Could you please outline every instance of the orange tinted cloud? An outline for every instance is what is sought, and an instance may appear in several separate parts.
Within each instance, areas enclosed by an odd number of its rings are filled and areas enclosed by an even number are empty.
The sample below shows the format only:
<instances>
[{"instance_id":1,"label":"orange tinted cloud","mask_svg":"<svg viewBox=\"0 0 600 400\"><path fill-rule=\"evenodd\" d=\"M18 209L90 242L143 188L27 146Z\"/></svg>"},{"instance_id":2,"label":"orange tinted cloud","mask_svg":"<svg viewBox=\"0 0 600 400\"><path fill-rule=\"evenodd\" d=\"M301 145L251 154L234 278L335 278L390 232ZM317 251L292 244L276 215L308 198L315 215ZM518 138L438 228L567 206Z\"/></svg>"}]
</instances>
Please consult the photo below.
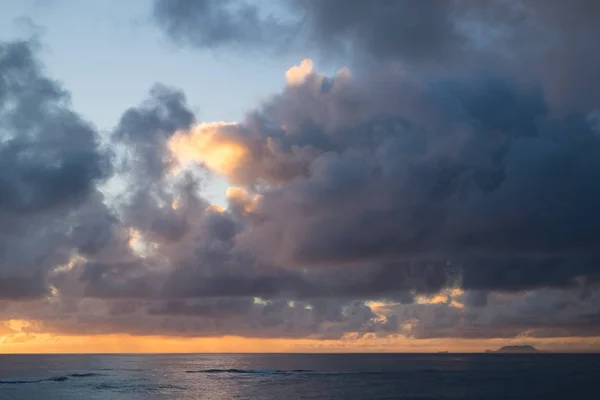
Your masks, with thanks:
<instances>
[{"instance_id":1,"label":"orange tinted cloud","mask_svg":"<svg viewBox=\"0 0 600 400\"><path fill-rule=\"evenodd\" d=\"M287 85L297 85L301 84L305 81L306 77L313 73L313 64L312 60L308 59L303 59L299 65L291 67L285 74L286 80Z\"/></svg>"},{"instance_id":2,"label":"orange tinted cloud","mask_svg":"<svg viewBox=\"0 0 600 400\"><path fill-rule=\"evenodd\" d=\"M260 199L260 195L252 194L243 188L239 187L232 186L227 189L226 194L227 199L231 202L237 204L241 205L243 213L249 213L253 211L256 207L257 203Z\"/></svg>"},{"instance_id":3,"label":"orange tinted cloud","mask_svg":"<svg viewBox=\"0 0 600 400\"><path fill-rule=\"evenodd\" d=\"M196 126L189 131L181 131L174 134L169 141L169 148L175 157L180 166L190 163L204 164L211 171L221 175L228 176L237 168L241 165L244 159L248 154L248 149L241 144L227 138L220 134L220 129L229 126L234 126L236 123L217 122L212 123L204 123Z\"/></svg>"},{"instance_id":4,"label":"orange tinted cloud","mask_svg":"<svg viewBox=\"0 0 600 400\"><path fill-rule=\"evenodd\" d=\"M463 290L456 288L449 289L445 289L441 291L437 294L432 296L417 296L414 301L419 304L435 304L446 303L456 308L464 308L464 304L458 302L455 298L464 294Z\"/></svg>"}]
</instances>

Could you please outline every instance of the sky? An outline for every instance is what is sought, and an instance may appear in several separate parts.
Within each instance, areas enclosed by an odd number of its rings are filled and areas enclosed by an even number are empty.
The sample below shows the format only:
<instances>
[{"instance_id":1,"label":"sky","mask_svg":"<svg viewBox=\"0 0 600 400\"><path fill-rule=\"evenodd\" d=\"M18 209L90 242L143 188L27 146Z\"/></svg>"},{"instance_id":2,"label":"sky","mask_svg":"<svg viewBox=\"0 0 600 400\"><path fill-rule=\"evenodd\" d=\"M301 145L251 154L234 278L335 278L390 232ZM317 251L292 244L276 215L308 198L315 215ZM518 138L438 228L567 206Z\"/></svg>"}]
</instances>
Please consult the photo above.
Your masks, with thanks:
<instances>
[{"instance_id":1,"label":"sky","mask_svg":"<svg viewBox=\"0 0 600 400\"><path fill-rule=\"evenodd\" d=\"M0 0L0 245L0 353L131 352L476 352L512 344L529 344L546 351L600 352L600 131L600 57L594 41L600 34L600 5L584 0L412 1L318 0L154 0L150 1Z\"/></svg>"}]
</instances>

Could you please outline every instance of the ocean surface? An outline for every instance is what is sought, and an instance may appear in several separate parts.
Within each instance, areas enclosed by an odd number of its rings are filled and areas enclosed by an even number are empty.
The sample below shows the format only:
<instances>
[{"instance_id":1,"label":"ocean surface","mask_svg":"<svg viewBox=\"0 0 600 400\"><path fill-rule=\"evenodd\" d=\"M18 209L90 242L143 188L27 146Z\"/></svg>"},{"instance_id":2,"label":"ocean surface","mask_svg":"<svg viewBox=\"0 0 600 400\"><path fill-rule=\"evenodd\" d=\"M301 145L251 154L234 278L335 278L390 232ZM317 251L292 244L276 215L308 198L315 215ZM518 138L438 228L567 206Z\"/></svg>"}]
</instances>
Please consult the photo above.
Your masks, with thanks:
<instances>
[{"instance_id":1,"label":"ocean surface","mask_svg":"<svg viewBox=\"0 0 600 400\"><path fill-rule=\"evenodd\" d=\"M600 399L600 355L532 354L386 354L351 355L279 354L195 354L191 355L0 355L0 400L33 399L49 400L164 399L263 399L267 400L330 399L356 400L386 399Z\"/></svg>"}]
</instances>

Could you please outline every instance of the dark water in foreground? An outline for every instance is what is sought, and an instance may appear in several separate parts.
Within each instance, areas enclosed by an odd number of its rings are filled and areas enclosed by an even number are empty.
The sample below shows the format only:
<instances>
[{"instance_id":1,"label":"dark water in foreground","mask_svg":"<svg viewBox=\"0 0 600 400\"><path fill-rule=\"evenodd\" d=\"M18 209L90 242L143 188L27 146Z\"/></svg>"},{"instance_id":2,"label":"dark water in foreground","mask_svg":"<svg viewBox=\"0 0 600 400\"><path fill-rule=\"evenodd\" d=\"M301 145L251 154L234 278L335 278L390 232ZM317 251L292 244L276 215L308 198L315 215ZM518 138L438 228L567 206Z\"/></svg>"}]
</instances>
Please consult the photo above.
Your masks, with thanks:
<instances>
[{"instance_id":1,"label":"dark water in foreground","mask_svg":"<svg viewBox=\"0 0 600 400\"><path fill-rule=\"evenodd\" d=\"M597 399L600 394L600 355L534 354L530 355L494 354L344 355L307 355L287 354L265 355L0 355L0 400L42 399L46 400L163 399L263 399L267 400L326 399L361 400L380 399Z\"/></svg>"}]
</instances>

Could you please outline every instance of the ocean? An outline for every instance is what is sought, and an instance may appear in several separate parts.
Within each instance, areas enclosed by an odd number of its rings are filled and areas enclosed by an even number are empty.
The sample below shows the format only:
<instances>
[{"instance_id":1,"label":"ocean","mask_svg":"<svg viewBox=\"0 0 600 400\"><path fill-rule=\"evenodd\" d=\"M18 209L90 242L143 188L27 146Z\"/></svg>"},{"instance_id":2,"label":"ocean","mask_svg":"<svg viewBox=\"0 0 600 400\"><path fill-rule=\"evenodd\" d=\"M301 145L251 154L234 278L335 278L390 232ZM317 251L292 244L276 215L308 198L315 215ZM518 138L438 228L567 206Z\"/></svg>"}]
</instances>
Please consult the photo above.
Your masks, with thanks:
<instances>
[{"instance_id":1,"label":"ocean","mask_svg":"<svg viewBox=\"0 0 600 400\"><path fill-rule=\"evenodd\" d=\"M0 355L0 400L26 400L191 399L258 399L271 400L326 399L360 400L383 399L595 399L600 391L600 355L532 354L188 354L184 355Z\"/></svg>"}]
</instances>

